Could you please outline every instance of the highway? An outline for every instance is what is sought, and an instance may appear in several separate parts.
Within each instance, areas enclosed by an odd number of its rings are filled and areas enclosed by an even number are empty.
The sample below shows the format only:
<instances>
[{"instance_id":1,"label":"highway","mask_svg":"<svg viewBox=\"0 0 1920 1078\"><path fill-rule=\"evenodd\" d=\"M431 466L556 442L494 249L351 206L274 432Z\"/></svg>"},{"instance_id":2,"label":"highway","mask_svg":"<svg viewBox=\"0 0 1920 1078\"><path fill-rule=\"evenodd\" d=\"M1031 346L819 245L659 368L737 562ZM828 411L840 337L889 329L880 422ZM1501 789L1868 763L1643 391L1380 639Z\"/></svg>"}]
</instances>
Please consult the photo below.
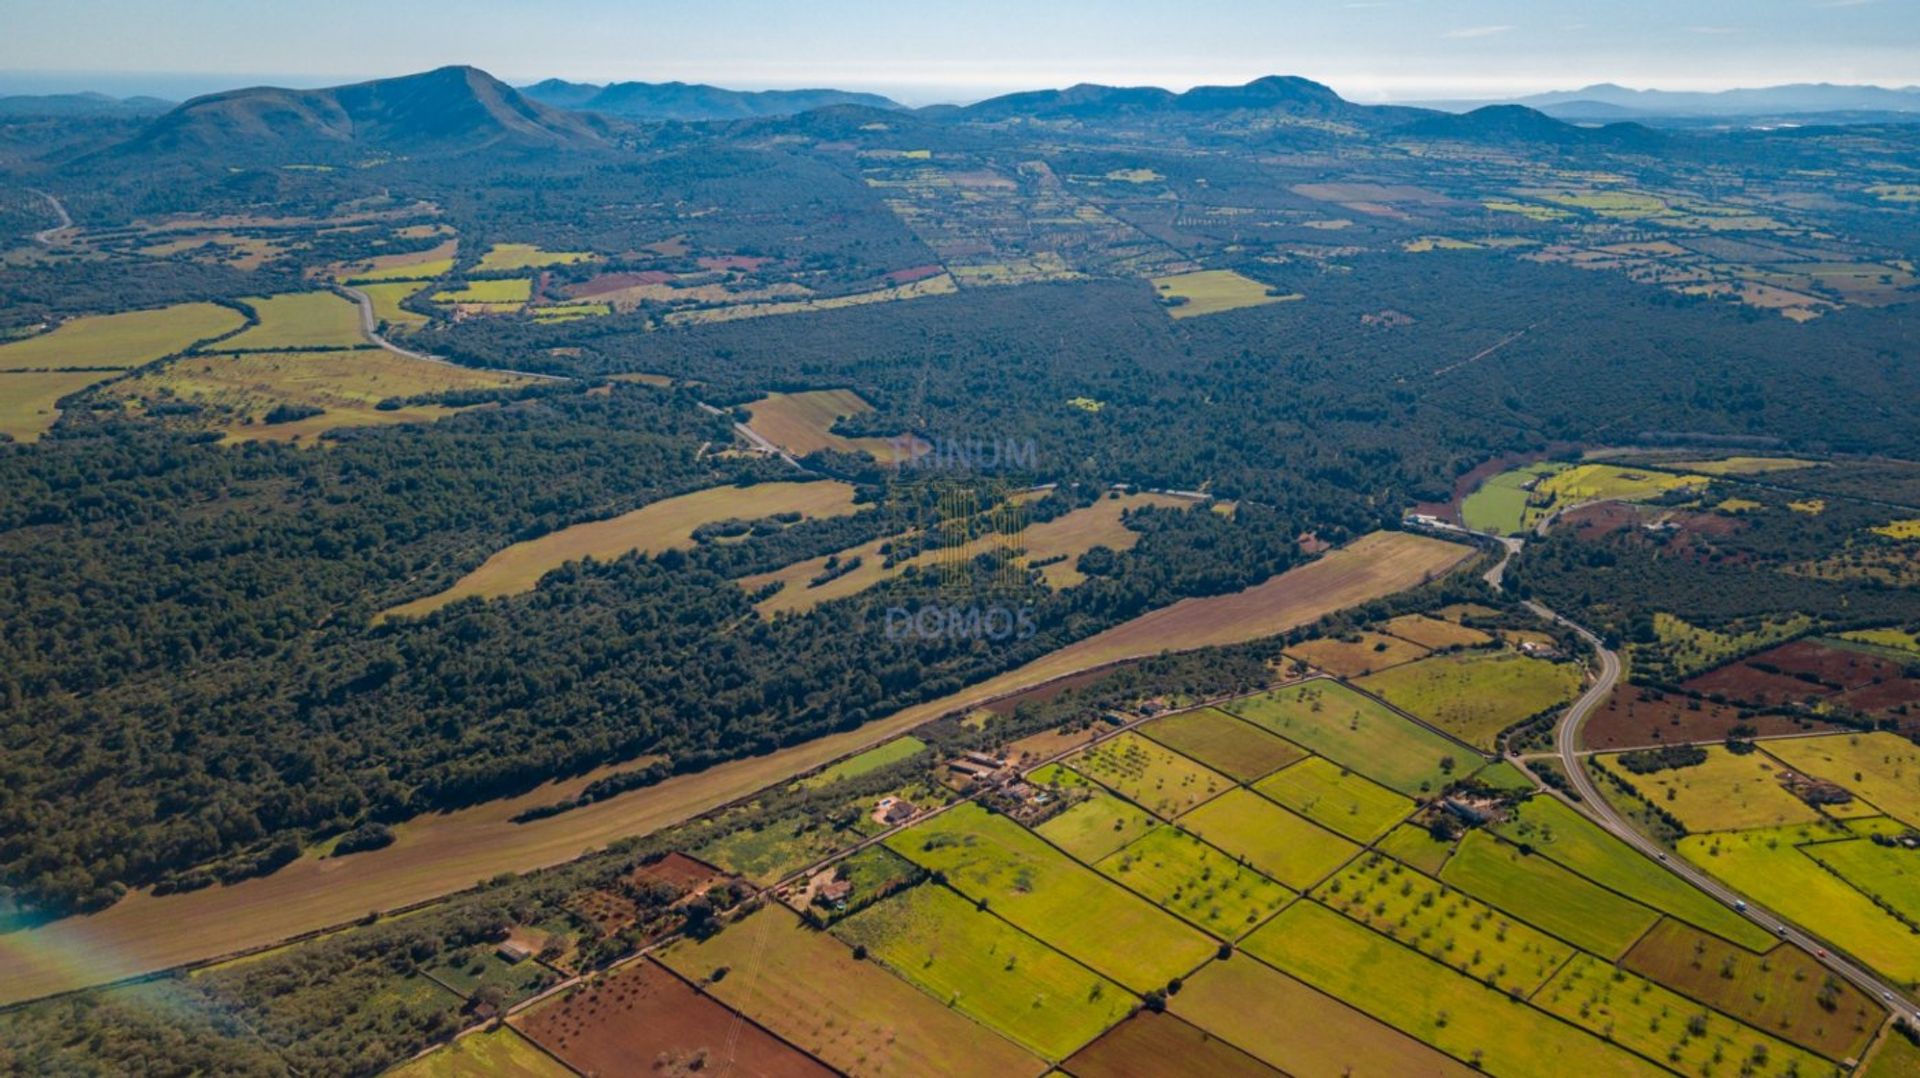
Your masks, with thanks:
<instances>
[{"instance_id":1,"label":"highway","mask_svg":"<svg viewBox=\"0 0 1920 1078\"><path fill-rule=\"evenodd\" d=\"M1607 698L1619 681L1623 668L1619 657L1596 633L1535 601L1525 600L1524 605L1538 616L1571 629L1585 641L1597 657L1598 667L1593 684L1570 705L1555 727L1554 751L1580 800L1576 802L1549 788L1546 792L1559 797L1590 820L1715 899L1738 909L1744 903L1745 915L1782 940L1797 944L1833 973L1849 981L1898 1014L1920 1022L1920 1004L1858 964L1840 954L1831 943L1759 905L1704 872L1676 857L1631 824L1605 799L1580 761L1580 729L1589 715ZM1524 547L1524 540L1480 532L1441 522L1424 525L1441 531L1477 536L1501 544L1506 554L1483 578L1497 590L1502 590L1506 567Z\"/></svg>"}]
</instances>

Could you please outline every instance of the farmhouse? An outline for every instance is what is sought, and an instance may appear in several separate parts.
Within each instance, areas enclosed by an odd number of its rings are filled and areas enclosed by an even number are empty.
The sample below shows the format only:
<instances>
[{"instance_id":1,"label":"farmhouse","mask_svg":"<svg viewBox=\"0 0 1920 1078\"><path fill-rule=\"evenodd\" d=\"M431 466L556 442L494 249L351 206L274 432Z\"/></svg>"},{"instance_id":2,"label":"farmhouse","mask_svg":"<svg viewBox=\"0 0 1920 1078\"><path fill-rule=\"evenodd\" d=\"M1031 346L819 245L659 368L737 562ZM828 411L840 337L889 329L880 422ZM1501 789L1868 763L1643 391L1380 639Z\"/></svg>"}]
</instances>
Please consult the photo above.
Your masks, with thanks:
<instances>
[{"instance_id":1,"label":"farmhouse","mask_svg":"<svg viewBox=\"0 0 1920 1078\"><path fill-rule=\"evenodd\" d=\"M911 819L919 811L913 803L904 799L889 796L879 799L872 814L872 819L877 823L890 826L901 824Z\"/></svg>"}]
</instances>

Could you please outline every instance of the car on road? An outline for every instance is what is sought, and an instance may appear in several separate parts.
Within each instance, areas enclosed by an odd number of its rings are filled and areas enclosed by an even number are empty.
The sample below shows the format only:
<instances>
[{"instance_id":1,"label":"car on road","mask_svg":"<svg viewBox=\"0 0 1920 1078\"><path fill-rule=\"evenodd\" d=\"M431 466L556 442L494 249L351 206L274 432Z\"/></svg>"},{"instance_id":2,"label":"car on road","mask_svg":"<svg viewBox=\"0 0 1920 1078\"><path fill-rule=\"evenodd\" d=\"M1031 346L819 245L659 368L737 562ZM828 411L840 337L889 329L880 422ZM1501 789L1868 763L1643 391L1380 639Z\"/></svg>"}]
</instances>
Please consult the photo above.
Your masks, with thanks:
<instances>
[{"instance_id":1,"label":"car on road","mask_svg":"<svg viewBox=\"0 0 1920 1078\"><path fill-rule=\"evenodd\" d=\"M1747 903L1743 900L1735 900L1733 904L1733 908L1740 912L1746 912L1748 908Z\"/></svg>"}]
</instances>

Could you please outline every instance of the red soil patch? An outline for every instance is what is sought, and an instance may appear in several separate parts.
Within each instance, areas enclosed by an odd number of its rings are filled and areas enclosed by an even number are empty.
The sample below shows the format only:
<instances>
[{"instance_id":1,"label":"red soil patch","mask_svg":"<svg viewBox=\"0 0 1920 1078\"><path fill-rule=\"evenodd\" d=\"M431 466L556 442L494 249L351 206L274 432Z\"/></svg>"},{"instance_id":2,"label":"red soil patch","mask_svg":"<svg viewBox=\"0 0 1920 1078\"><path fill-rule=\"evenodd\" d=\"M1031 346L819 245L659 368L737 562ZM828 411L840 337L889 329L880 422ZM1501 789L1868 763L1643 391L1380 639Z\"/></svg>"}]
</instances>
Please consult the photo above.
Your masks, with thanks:
<instances>
[{"instance_id":1,"label":"red soil patch","mask_svg":"<svg viewBox=\"0 0 1920 1078\"><path fill-rule=\"evenodd\" d=\"M1575 538L1585 542L1602 536L1636 527L1641 522L1638 512L1630 506L1615 502L1605 502L1582 506L1567 512L1559 518L1559 528L1571 529Z\"/></svg>"},{"instance_id":2,"label":"red soil patch","mask_svg":"<svg viewBox=\"0 0 1920 1078\"><path fill-rule=\"evenodd\" d=\"M737 271L754 272L770 262L772 258L735 255L700 257L697 262L702 268L713 271Z\"/></svg>"},{"instance_id":3,"label":"red soil patch","mask_svg":"<svg viewBox=\"0 0 1920 1078\"><path fill-rule=\"evenodd\" d=\"M569 896L566 903L568 909L577 916L591 923L604 936L610 936L635 923L638 918L638 909L634 902L624 896L603 890L591 889Z\"/></svg>"},{"instance_id":4,"label":"red soil patch","mask_svg":"<svg viewBox=\"0 0 1920 1078\"><path fill-rule=\"evenodd\" d=\"M572 994L564 995L512 1020L515 1027L581 1073L610 1075L647 1073L650 1068L667 1073L707 1071L722 1074L766 1076L773 1078L828 1076L835 1072L699 992L648 958L634 962L601 981Z\"/></svg>"},{"instance_id":5,"label":"red soil patch","mask_svg":"<svg viewBox=\"0 0 1920 1078\"><path fill-rule=\"evenodd\" d=\"M717 867L677 851L669 853L658 861L640 866L634 870L631 877L634 883L642 885L653 883L663 884L682 894L694 893L705 889L714 883L728 878L728 873Z\"/></svg>"},{"instance_id":6,"label":"red soil patch","mask_svg":"<svg viewBox=\"0 0 1920 1078\"><path fill-rule=\"evenodd\" d=\"M667 284L675 279L675 275L662 271L640 271L597 275L584 282L569 286L565 291L570 298L586 299L609 294L635 286Z\"/></svg>"},{"instance_id":7,"label":"red soil patch","mask_svg":"<svg viewBox=\"0 0 1920 1078\"><path fill-rule=\"evenodd\" d=\"M904 284L937 276L945 271L945 267L937 263L906 268L886 273L887 280L894 284Z\"/></svg>"},{"instance_id":8,"label":"red soil patch","mask_svg":"<svg viewBox=\"0 0 1920 1078\"><path fill-rule=\"evenodd\" d=\"M1848 692L1854 700L1868 700L1872 706L1855 703L1861 710L1890 709L1920 699L1920 686L1906 683L1903 664L1871 653L1812 640L1800 640L1787 643L1692 679L1684 686L1705 693L1719 693L1727 698L1756 705L1778 705Z\"/></svg>"},{"instance_id":9,"label":"red soil patch","mask_svg":"<svg viewBox=\"0 0 1920 1078\"><path fill-rule=\"evenodd\" d=\"M1839 728L1824 722L1779 715L1753 715L1741 720L1738 708L1625 684L1617 686L1604 704L1592 713L1581 728L1583 748L1610 750L1725 739L1737 724L1752 727L1760 737Z\"/></svg>"}]
</instances>

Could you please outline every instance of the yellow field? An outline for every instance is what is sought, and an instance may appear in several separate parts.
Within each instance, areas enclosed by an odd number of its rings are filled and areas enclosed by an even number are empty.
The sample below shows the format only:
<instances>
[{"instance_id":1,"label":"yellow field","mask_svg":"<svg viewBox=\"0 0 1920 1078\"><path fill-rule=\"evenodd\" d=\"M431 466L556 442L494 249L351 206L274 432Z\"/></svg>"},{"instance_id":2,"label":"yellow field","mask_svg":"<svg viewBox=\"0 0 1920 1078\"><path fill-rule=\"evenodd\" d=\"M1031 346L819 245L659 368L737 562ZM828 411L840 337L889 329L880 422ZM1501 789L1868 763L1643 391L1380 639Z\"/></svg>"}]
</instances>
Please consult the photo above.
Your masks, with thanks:
<instances>
[{"instance_id":1,"label":"yellow field","mask_svg":"<svg viewBox=\"0 0 1920 1078\"><path fill-rule=\"evenodd\" d=\"M598 257L590 252L555 252L545 251L532 244L505 243L493 245L477 265L477 272L505 272L514 270L573 264L592 260Z\"/></svg>"},{"instance_id":2,"label":"yellow field","mask_svg":"<svg viewBox=\"0 0 1920 1078\"><path fill-rule=\"evenodd\" d=\"M1816 822L1820 817L1814 809L1782 787L1775 777L1781 765L1763 753L1736 755L1719 746L1709 746L1707 761L1697 766L1634 775L1619 764L1617 756L1602 757L1607 766L1646 795L1655 804L1674 814L1691 832L1721 831Z\"/></svg>"},{"instance_id":3,"label":"yellow field","mask_svg":"<svg viewBox=\"0 0 1920 1078\"><path fill-rule=\"evenodd\" d=\"M421 616L465 597L497 598L531 590L542 576L565 563L585 558L612 559L634 551L654 552L693 546L692 532L701 525L735 518L756 519L791 511L815 518L853 514L854 487L836 480L800 483L778 482L745 487L721 486L666 499L613 518L581 524L504 548L446 590L384 611L376 620Z\"/></svg>"},{"instance_id":4,"label":"yellow field","mask_svg":"<svg viewBox=\"0 0 1920 1078\"><path fill-rule=\"evenodd\" d=\"M1920 654L1920 637L1911 632L1899 629L1888 628L1855 631L1841 634L1842 639L1884 647L1916 654Z\"/></svg>"},{"instance_id":5,"label":"yellow field","mask_svg":"<svg viewBox=\"0 0 1920 1078\"><path fill-rule=\"evenodd\" d=\"M359 309L355 303L333 292L304 292L249 298L242 301L256 310L260 322L234 337L220 342L219 350L237 352L291 348L329 349L355 346L365 343L361 330Z\"/></svg>"},{"instance_id":6,"label":"yellow field","mask_svg":"<svg viewBox=\"0 0 1920 1078\"><path fill-rule=\"evenodd\" d=\"M334 277L349 283L411 281L431 280L450 272L455 262L458 240L451 239L426 251L381 256L336 267Z\"/></svg>"},{"instance_id":7,"label":"yellow field","mask_svg":"<svg viewBox=\"0 0 1920 1078\"><path fill-rule=\"evenodd\" d=\"M396 329L412 329L426 324L429 320L426 316L401 307L401 302L423 290L426 286L419 282L403 282L356 285L357 290L367 295L371 303L376 321Z\"/></svg>"},{"instance_id":8,"label":"yellow field","mask_svg":"<svg viewBox=\"0 0 1920 1078\"><path fill-rule=\"evenodd\" d=\"M1347 678L1360 676L1423 657L1429 653L1427 649L1405 640L1372 632L1361 632L1355 641L1326 638L1311 640L1288 648L1286 654L1339 677Z\"/></svg>"},{"instance_id":9,"label":"yellow field","mask_svg":"<svg viewBox=\"0 0 1920 1078\"><path fill-rule=\"evenodd\" d=\"M452 413L453 409L432 405L416 405L384 411L375 406L384 399L463 389L487 389L525 384L528 379L410 358L386 350L360 349L346 351L223 353L186 357L114 385L106 392L142 407L168 401L200 404L208 426L225 430L231 440L307 440L326 430L357 426L378 426L431 421ZM323 413L283 423L265 424L266 413L283 404L323 408Z\"/></svg>"},{"instance_id":10,"label":"yellow field","mask_svg":"<svg viewBox=\"0 0 1920 1078\"><path fill-rule=\"evenodd\" d=\"M546 1078L570 1078L574 1072L545 1053L509 1026L463 1037L453 1043L387 1072L389 1078Z\"/></svg>"},{"instance_id":11,"label":"yellow field","mask_svg":"<svg viewBox=\"0 0 1920 1078\"><path fill-rule=\"evenodd\" d=\"M1907 540L1920 539L1920 519L1904 519L1894 521L1870 529L1878 534L1899 540Z\"/></svg>"},{"instance_id":12,"label":"yellow field","mask_svg":"<svg viewBox=\"0 0 1920 1078\"><path fill-rule=\"evenodd\" d=\"M233 309L209 303L189 303L151 310L79 317L61 324L51 332L0 345L0 371L91 368L96 369L123 369L136 367L182 351L194 344L240 328L246 320Z\"/></svg>"},{"instance_id":13,"label":"yellow field","mask_svg":"<svg viewBox=\"0 0 1920 1078\"><path fill-rule=\"evenodd\" d=\"M1815 466L1817 462L1793 458L1773 457L1735 456L1717 460L1667 462L1663 466L1678 470L1716 476L1729 475L1748 475L1807 468Z\"/></svg>"},{"instance_id":14,"label":"yellow field","mask_svg":"<svg viewBox=\"0 0 1920 1078\"><path fill-rule=\"evenodd\" d=\"M432 298L435 303L460 304L507 305L522 305L530 300L532 280L525 278L508 279L471 281L462 289L437 291Z\"/></svg>"},{"instance_id":15,"label":"yellow field","mask_svg":"<svg viewBox=\"0 0 1920 1078\"><path fill-rule=\"evenodd\" d=\"M898 286L873 291L819 299L806 299L789 302L745 303L728 306L677 311L667 315L665 321L670 325L712 323L772 315L815 312L878 303L950 294L959 290L951 274L943 273L936 276Z\"/></svg>"},{"instance_id":16,"label":"yellow field","mask_svg":"<svg viewBox=\"0 0 1920 1078\"><path fill-rule=\"evenodd\" d=\"M1703 477L1675 475L1607 464L1582 464L1543 478L1535 488L1536 493L1551 494L1560 507L1599 500L1637 500L1655 497L1674 489L1705 484Z\"/></svg>"},{"instance_id":17,"label":"yellow field","mask_svg":"<svg viewBox=\"0 0 1920 1078\"><path fill-rule=\"evenodd\" d=\"M1212 270L1155 278L1152 282L1157 295L1164 299L1182 299L1186 301L1166 308L1173 318L1180 319L1287 301L1304 299L1299 295L1273 295L1268 287L1232 271Z\"/></svg>"},{"instance_id":18,"label":"yellow field","mask_svg":"<svg viewBox=\"0 0 1920 1078\"><path fill-rule=\"evenodd\" d=\"M750 416L749 426L767 440L798 457L826 449L845 453L866 452L882 463L892 463L896 461L895 443L889 438L845 438L830 431L839 418L857 416L874 410L871 405L850 388L769 394L766 398L745 405Z\"/></svg>"},{"instance_id":19,"label":"yellow field","mask_svg":"<svg viewBox=\"0 0 1920 1078\"><path fill-rule=\"evenodd\" d=\"M15 441L26 443L37 441L57 420L60 414L54 403L62 397L111 376L107 373L78 371L26 372L0 371L0 434L10 435Z\"/></svg>"},{"instance_id":20,"label":"yellow field","mask_svg":"<svg viewBox=\"0 0 1920 1078\"><path fill-rule=\"evenodd\" d=\"M1840 784L1888 814L1912 826L1920 827L1920 746L1894 733L1882 731L1864 734L1838 734L1827 737L1770 741L1767 750L1791 767L1806 774Z\"/></svg>"},{"instance_id":21,"label":"yellow field","mask_svg":"<svg viewBox=\"0 0 1920 1078\"><path fill-rule=\"evenodd\" d=\"M1043 566L1040 570L1048 585L1055 588L1070 587L1085 580L1073 563L1093 545L1102 544L1117 550L1130 549L1140 538L1119 521L1126 510L1148 506L1176 508L1196 504L1190 499L1158 494L1131 494L1102 500L1022 531L1016 542L1025 551L1021 561L1029 563L1066 555L1066 560ZM738 583L750 593L776 580L785 583L782 589L755 606L765 617L786 611L807 611L822 603L858 593L904 572L909 566L927 567L937 563L944 553L930 550L886 567L886 557L879 549L900 537L885 537L833 555L843 563L858 557L859 566L813 588L808 583L826 572L827 555L768 572L739 579Z\"/></svg>"}]
</instances>

